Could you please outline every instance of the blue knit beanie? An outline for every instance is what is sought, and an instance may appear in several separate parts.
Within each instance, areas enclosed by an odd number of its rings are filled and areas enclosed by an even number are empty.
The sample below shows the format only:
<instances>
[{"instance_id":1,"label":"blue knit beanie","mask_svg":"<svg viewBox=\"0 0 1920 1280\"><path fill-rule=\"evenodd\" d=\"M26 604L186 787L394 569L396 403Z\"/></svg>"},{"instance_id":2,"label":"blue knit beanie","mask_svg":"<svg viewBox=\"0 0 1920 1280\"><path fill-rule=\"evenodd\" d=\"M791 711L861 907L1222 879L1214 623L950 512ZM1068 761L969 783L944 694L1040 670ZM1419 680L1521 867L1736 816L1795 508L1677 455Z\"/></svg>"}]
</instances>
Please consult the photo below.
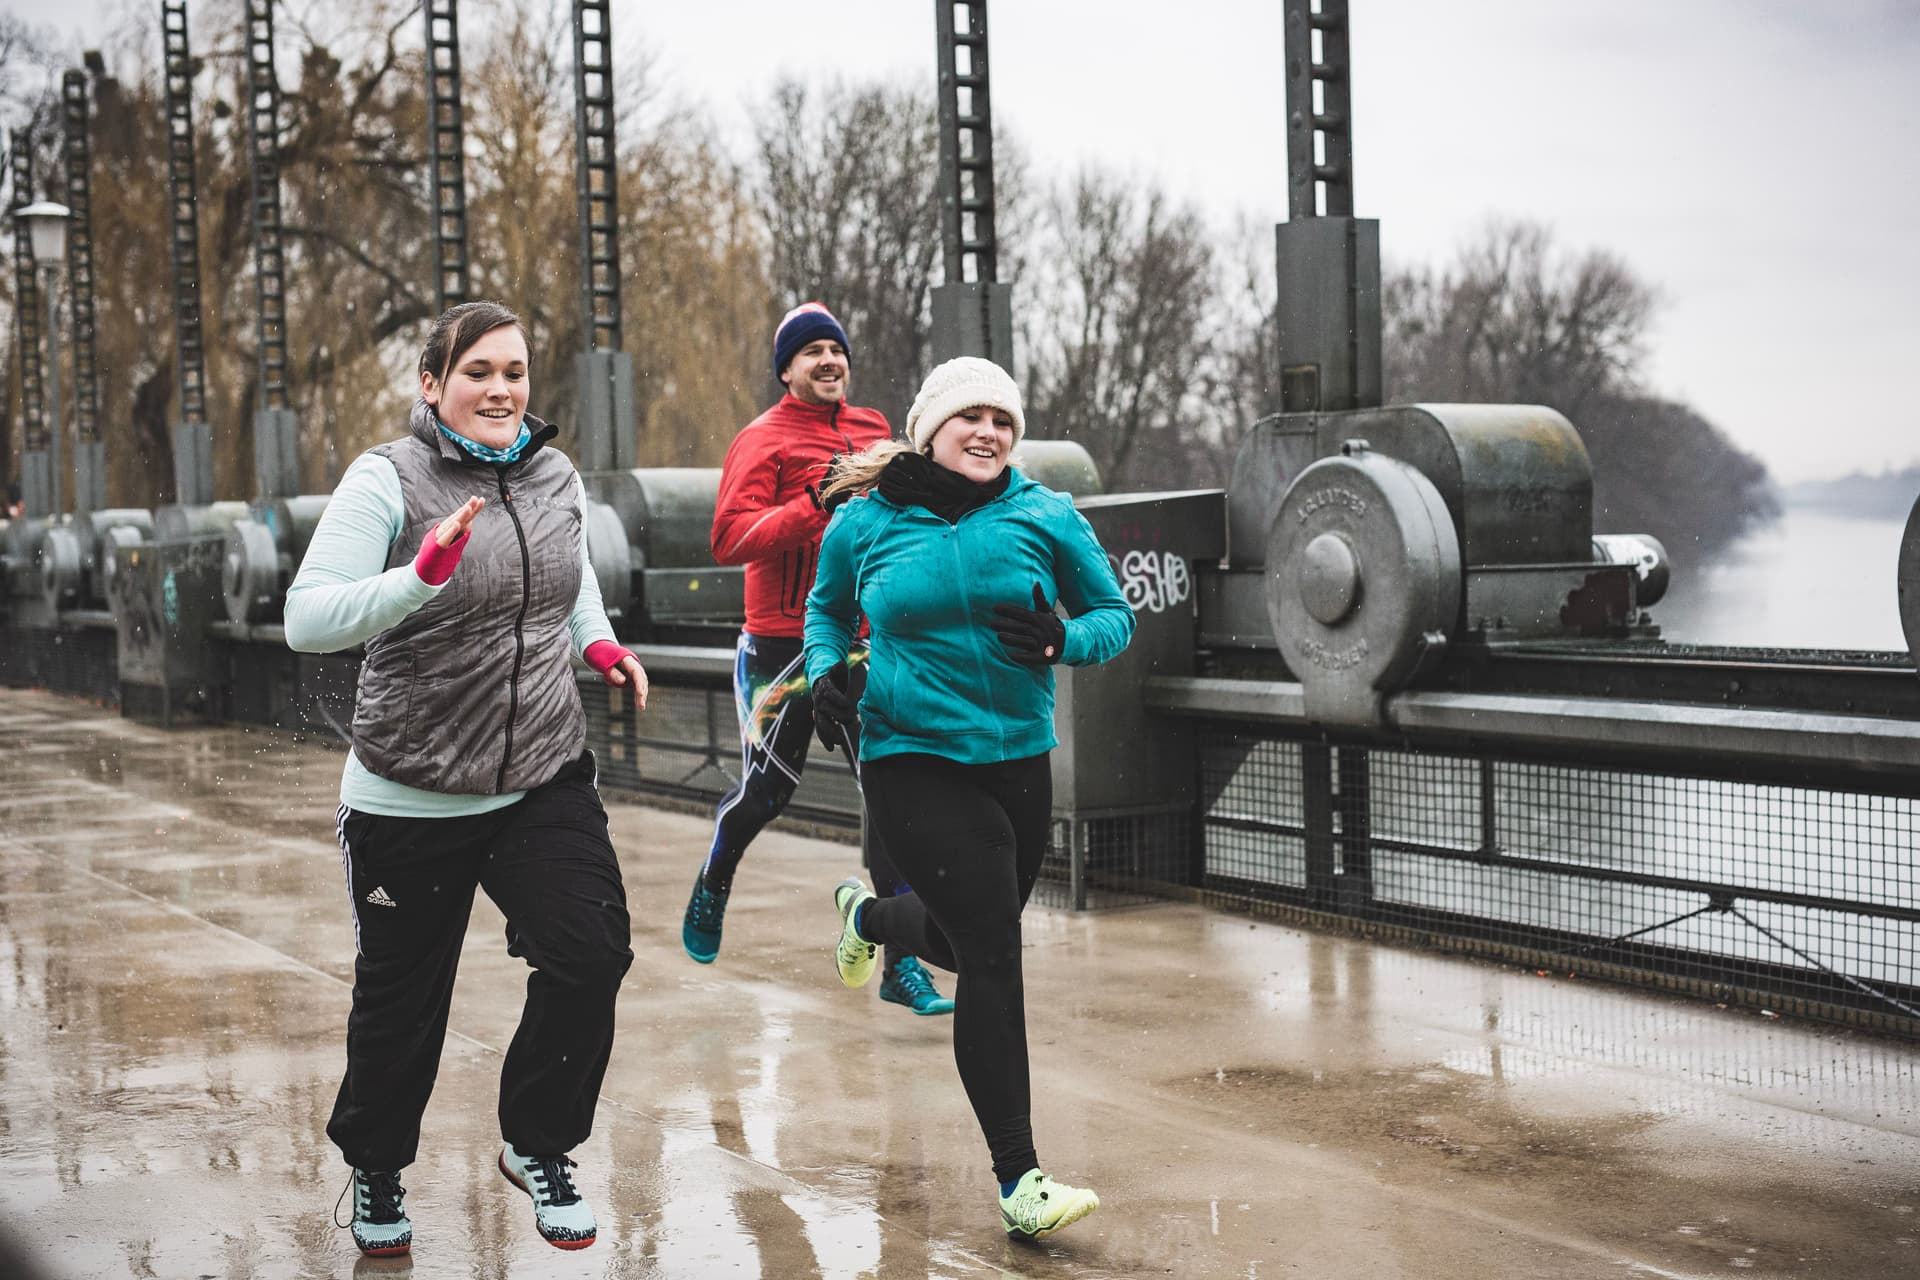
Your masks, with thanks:
<instances>
[{"instance_id":1,"label":"blue knit beanie","mask_svg":"<svg viewBox=\"0 0 1920 1280\"><path fill-rule=\"evenodd\" d=\"M795 307L784 316L776 331L773 366L776 379L780 377L795 354L811 342L824 338L835 339L848 352L850 361L851 346L841 325L822 303L808 302Z\"/></svg>"}]
</instances>

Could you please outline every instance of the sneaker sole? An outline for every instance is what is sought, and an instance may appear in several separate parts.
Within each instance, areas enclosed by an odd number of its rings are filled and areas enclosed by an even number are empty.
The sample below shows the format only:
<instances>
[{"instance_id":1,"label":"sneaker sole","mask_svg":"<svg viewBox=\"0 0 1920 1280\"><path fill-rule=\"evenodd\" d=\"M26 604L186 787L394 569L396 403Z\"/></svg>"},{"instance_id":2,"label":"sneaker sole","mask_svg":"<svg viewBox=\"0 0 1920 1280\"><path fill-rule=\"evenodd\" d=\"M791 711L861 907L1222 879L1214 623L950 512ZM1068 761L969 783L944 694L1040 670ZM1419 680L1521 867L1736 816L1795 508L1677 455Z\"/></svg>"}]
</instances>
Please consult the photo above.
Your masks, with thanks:
<instances>
[{"instance_id":1,"label":"sneaker sole","mask_svg":"<svg viewBox=\"0 0 1920 1280\"><path fill-rule=\"evenodd\" d=\"M900 999L882 990L879 999L907 1008L917 1016L927 1017L934 1016L949 1016L955 1011L951 1002L947 1002L943 1007L922 1009L913 1004L911 1000Z\"/></svg>"},{"instance_id":2,"label":"sneaker sole","mask_svg":"<svg viewBox=\"0 0 1920 1280\"><path fill-rule=\"evenodd\" d=\"M1025 1240L1037 1240L1051 1235L1087 1217L1099 1208L1099 1200L1094 1199L1074 1205L1055 1223L1036 1232L1027 1233L1011 1222L1002 1211L1003 1226L1010 1238Z\"/></svg>"},{"instance_id":3,"label":"sneaker sole","mask_svg":"<svg viewBox=\"0 0 1920 1280\"><path fill-rule=\"evenodd\" d=\"M565 1250L577 1250L587 1248L596 1242L598 1234L580 1239L557 1239L548 1235L540 1227L536 1217L536 1230L543 1240L554 1247ZM526 1185L509 1170L504 1163L504 1152L497 1157L497 1166L504 1179L532 1200L533 1194Z\"/></svg>"},{"instance_id":4,"label":"sneaker sole","mask_svg":"<svg viewBox=\"0 0 1920 1280\"><path fill-rule=\"evenodd\" d=\"M362 1246L356 1239L356 1246L363 1256L374 1257L387 1257L404 1256L410 1254L411 1245L410 1241L404 1244L373 1247Z\"/></svg>"}]
</instances>

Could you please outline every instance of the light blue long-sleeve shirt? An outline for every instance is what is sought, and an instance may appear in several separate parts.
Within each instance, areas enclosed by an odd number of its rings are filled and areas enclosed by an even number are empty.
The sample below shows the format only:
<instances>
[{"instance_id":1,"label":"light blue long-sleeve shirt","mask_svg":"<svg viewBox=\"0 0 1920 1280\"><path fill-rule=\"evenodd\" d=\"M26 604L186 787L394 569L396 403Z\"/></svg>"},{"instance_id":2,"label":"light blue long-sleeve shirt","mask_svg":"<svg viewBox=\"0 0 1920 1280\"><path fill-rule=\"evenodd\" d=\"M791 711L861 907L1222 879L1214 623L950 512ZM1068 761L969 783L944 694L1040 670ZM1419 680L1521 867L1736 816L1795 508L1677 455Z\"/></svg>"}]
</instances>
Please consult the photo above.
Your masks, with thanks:
<instances>
[{"instance_id":1,"label":"light blue long-sleeve shirt","mask_svg":"<svg viewBox=\"0 0 1920 1280\"><path fill-rule=\"evenodd\" d=\"M389 459L369 452L352 462L324 511L285 600L284 629L288 646L300 652L332 652L357 646L407 617L443 589L423 582L411 561L387 569L388 555L404 524L404 498L398 473ZM489 812L517 802L525 792L490 795L454 795L405 786L369 772L349 750L342 781L341 802L358 811L402 817L457 817ZM597 640L617 641L582 539L582 583L568 624L576 657ZM584 486L575 477L576 500L585 504Z\"/></svg>"}]
</instances>

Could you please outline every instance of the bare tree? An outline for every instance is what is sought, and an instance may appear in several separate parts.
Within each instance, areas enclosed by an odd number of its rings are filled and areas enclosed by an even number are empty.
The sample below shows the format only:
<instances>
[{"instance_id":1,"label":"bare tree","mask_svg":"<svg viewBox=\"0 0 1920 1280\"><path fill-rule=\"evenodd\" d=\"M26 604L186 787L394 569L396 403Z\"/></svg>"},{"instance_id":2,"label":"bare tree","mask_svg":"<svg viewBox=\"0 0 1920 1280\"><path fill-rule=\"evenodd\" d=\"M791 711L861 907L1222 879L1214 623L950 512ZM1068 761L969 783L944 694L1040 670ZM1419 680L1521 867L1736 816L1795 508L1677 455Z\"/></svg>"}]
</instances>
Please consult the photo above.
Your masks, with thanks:
<instances>
[{"instance_id":1,"label":"bare tree","mask_svg":"<svg viewBox=\"0 0 1920 1280\"><path fill-rule=\"evenodd\" d=\"M1094 456L1110 489L1189 482L1196 441L1217 433L1205 407L1199 371L1212 352L1211 319L1217 294L1212 239L1195 211L1174 205L1158 187L1144 190L1109 174L1086 171L1054 193L1043 219L1033 281L1023 284L1024 348L1029 354L1029 422L1035 435L1077 440Z\"/></svg>"},{"instance_id":2,"label":"bare tree","mask_svg":"<svg viewBox=\"0 0 1920 1280\"><path fill-rule=\"evenodd\" d=\"M772 323L785 308L812 298L826 303L847 328L853 348L855 398L878 408L895 424L901 421L927 364L930 335L930 295L940 261L937 114L933 95L883 86L833 87L816 95L795 81L775 86L758 134L760 208L770 234L772 298L764 343L770 349Z\"/></svg>"},{"instance_id":3,"label":"bare tree","mask_svg":"<svg viewBox=\"0 0 1920 1280\"><path fill-rule=\"evenodd\" d=\"M1778 508L1764 467L1692 408L1649 395L1640 387L1646 328L1658 295L1615 256L1598 250L1574 255L1557 249L1547 229L1530 223L1490 222L1449 267L1391 271L1383 283L1387 401L1534 402L1561 410L1579 427L1594 464L1596 524L1602 529L1646 531L1660 536L1677 558L1712 553L1751 524L1772 518Z\"/></svg>"},{"instance_id":4,"label":"bare tree","mask_svg":"<svg viewBox=\"0 0 1920 1280\"><path fill-rule=\"evenodd\" d=\"M1432 400L1546 402L1576 418L1591 396L1632 385L1644 352L1644 332L1657 296L1616 256L1598 249L1574 256L1557 252L1549 232L1535 223L1495 221L1468 243L1453 266L1440 271L1424 268L1389 273L1383 287L1388 401L1407 399L1410 388Z\"/></svg>"}]
</instances>

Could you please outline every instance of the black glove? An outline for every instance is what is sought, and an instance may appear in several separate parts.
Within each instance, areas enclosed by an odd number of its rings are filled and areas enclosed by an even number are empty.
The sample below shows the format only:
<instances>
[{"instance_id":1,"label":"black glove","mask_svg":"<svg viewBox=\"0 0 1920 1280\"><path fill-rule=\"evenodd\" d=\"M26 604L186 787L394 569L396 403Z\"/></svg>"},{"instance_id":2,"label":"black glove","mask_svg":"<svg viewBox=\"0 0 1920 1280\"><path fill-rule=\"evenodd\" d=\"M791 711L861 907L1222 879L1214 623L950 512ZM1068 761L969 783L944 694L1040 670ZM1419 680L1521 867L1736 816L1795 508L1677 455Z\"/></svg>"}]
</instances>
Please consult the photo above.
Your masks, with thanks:
<instances>
[{"instance_id":1,"label":"black glove","mask_svg":"<svg viewBox=\"0 0 1920 1280\"><path fill-rule=\"evenodd\" d=\"M813 683L811 691L815 730L820 742L829 752L857 742L860 724L857 706L844 691L848 676L847 665L842 661Z\"/></svg>"},{"instance_id":2,"label":"black glove","mask_svg":"<svg viewBox=\"0 0 1920 1280\"><path fill-rule=\"evenodd\" d=\"M852 490L842 490L822 498L821 493L842 475L848 454L836 453L831 456L817 485L810 484L805 487L817 508L829 514L854 496Z\"/></svg>"},{"instance_id":3,"label":"black glove","mask_svg":"<svg viewBox=\"0 0 1920 1280\"><path fill-rule=\"evenodd\" d=\"M1033 665L1050 665L1060 661L1064 651L1065 633L1064 623L1052 610L1037 582L1033 588L1033 608L1002 604L993 606L994 619L991 624L1010 657L1017 662Z\"/></svg>"}]
</instances>

